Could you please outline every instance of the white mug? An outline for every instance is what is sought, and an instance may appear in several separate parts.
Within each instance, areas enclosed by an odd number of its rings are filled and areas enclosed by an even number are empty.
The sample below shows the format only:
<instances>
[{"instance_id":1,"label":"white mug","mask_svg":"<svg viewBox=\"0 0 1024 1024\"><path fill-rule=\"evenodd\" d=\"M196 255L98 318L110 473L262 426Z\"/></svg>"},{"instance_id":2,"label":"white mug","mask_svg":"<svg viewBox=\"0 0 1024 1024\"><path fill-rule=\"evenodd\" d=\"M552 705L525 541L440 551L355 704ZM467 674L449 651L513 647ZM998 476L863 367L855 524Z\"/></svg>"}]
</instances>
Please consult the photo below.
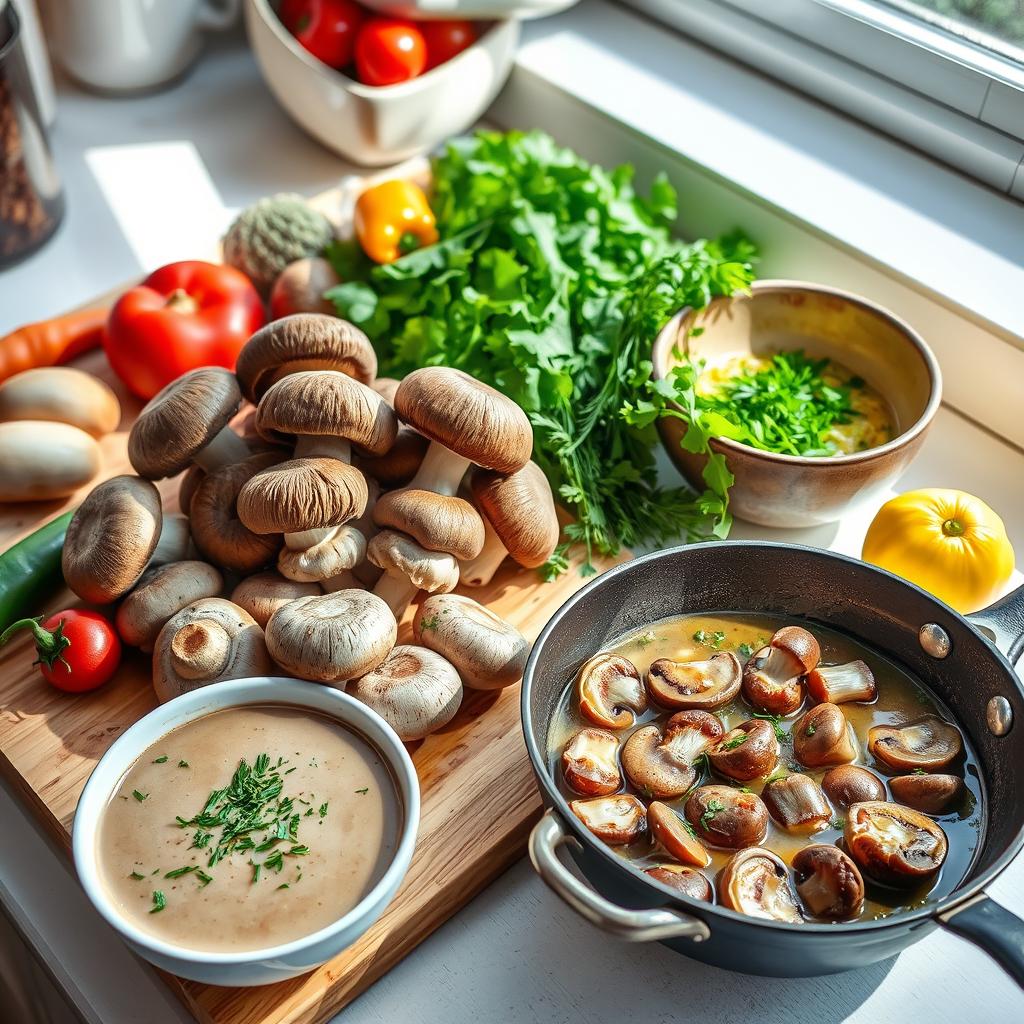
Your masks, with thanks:
<instances>
[{"instance_id":1,"label":"white mug","mask_svg":"<svg viewBox=\"0 0 1024 1024\"><path fill-rule=\"evenodd\" d=\"M68 74L87 87L104 92L123 93L154 89L169 82L185 72L198 55L202 45L202 29L226 29L236 20L240 0L44 0L48 35L54 55Z\"/></svg>"}]
</instances>

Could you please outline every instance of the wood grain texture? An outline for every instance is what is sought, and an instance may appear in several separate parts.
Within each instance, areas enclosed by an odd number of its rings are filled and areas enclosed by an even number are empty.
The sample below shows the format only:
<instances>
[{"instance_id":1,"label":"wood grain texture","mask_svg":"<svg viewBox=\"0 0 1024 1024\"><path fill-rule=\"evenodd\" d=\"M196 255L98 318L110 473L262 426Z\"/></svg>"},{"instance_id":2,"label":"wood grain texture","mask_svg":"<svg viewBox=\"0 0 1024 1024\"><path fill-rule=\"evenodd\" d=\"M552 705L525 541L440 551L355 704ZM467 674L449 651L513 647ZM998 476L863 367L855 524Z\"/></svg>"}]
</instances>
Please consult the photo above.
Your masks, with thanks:
<instances>
[{"instance_id":1,"label":"wood grain texture","mask_svg":"<svg viewBox=\"0 0 1024 1024\"><path fill-rule=\"evenodd\" d=\"M442 731L415 745L413 755L422 787L422 815L416 852L405 883L383 917L359 942L329 964L301 978L263 988L233 989L205 986L166 975L166 979L202 1024L317 1024L328 1019L398 961L524 852L527 834L541 807L521 734L518 685L496 693L470 693L455 719ZM0 651L0 769L47 829L70 851L70 832L78 797L96 761L119 734L155 706L148 657L129 650L115 679L94 694L73 697L44 685L32 663L31 640L26 634ZM507 563L488 587L467 591L534 639L553 612L584 582L575 565L555 583L542 584L536 575ZM127 432L140 406L113 377L100 353L91 353L75 363L113 384L123 404L120 429L103 440L104 477L131 471L126 454ZM83 498L89 487L67 502L0 506L0 551ZM168 511L177 511L177 480L159 484ZM49 611L77 602L67 590L50 602ZM411 609L401 628L399 642L411 642Z\"/></svg>"}]
</instances>

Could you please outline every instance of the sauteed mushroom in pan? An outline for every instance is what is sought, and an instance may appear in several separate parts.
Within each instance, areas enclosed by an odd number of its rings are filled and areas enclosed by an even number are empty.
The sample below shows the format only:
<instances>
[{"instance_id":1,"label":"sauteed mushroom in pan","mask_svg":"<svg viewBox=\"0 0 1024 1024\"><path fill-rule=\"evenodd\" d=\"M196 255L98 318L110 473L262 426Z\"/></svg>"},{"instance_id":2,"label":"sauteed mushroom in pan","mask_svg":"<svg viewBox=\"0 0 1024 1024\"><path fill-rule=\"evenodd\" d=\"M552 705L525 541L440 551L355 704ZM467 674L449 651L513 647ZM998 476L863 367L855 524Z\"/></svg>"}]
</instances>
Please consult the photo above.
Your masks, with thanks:
<instances>
[{"instance_id":1,"label":"sauteed mushroom in pan","mask_svg":"<svg viewBox=\"0 0 1024 1024\"><path fill-rule=\"evenodd\" d=\"M694 765L710 744L722 735L722 725L714 715L700 711L686 711L675 714L668 720L663 729L656 725L646 726L634 731L624 745L622 753L623 768L631 783L642 792L658 798L679 797L692 787L698 775Z\"/></svg>"},{"instance_id":2,"label":"sauteed mushroom in pan","mask_svg":"<svg viewBox=\"0 0 1024 1024\"><path fill-rule=\"evenodd\" d=\"M713 768L721 774L736 781L746 782L760 776L767 776L774 770L778 759L780 748L772 723L763 719L752 719L742 723L721 737L717 743L708 751L708 758Z\"/></svg>"},{"instance_id":3,"label":"sauteed mushroom in pan","mask_svg":"<svg viewBox=\"0 0 1024 1024\"><path fill-rule=\"evenodd\" d=\"M644 873L651 878L693 899L711 902L714 895L710 882L702 872L686 865L665 863L646 869Z\"/></svg>"},{"instance_id":4,"label":"sauteed mushroom in pan","mask_svg":"<svg viewBox=\"0 0 1024 1024\"><path fill-rule=\"evenodd\" d=\"M622 729L632 725L636 716L646 711L648 707L647 695L635 666L625 658L608 655L599 655L585 662L576 678L580 710L585 717L596 724L605 728Z\"/></svg>"},{"instance_id":5,"label":"sauteed mushroom in pan","mask_svg":"<svg viewBox=\"0 0 1024 1024\"><path fill-rule=\"evenodd\" d=\"M652 699L661 706L673 709L697 709L712 710L732 700L739 690L743 673L736 655L730 652L718 652L707 660L686 662L665 658L654 661L647 674L647 688Z\"/></svg>"},{"instance_id":6,"label":"sauteed mushroom in pan","mask_svg":"<svg viewBox=\"0 0 1024 1024\"><path fill-rule=\"evenodd\" d=\"M800 718L793 729L793 749L795 757L802 765L812 768L851 762L855 759L856 753L847 719L839 706L827 703L817 705Z\"/></svg>"},{"instance_id":7,"label":"sauteed mushroom in pan","mask_svg":"<svg viewBox=\"0 0 1024 1024\"><path fill-rule=\"evenodd\" d=\"M893 796L898 802L929 815L943 815L962 799L965 787L961 779L955 775L941 774L914 774L890 778L889 786Z\"/></svg>"},{"instance_id":8,"label":"sauteed mushroom in pan","mask_svg":"<svg viewBox=\"0 0 1024 1024\"><path fill-rule=\"evenodd\" d=\"M577 793L588 796L600 796L615 793L621 786L622 780L616 759L619 746L618 736L606 730L587 728L576 733L565 747L562 756L563 770L567 784Z\"/></svg>"},{"instance_id":9,"label":"sauteed mushroom in pan","mask_svg":"<svg viewBox=\"0 0 1024 1024\"><path fill-rule=\"evenodd\" d=\"M817 667L820 657L820 646L814 636L807 630L797 626L786 626L776 631L769 643L753 654L744 669L742 678L744 698L757 709L771 714L786 715L796 711L801 705L804 695L803 678Z\"/></svg>"},{"instance_id":10,"label":"sauteed mushroom in pan","mask_svg":"<svg viewBox=\"0 0 1024 1024\"><path fill-rule=\"evenodd\" d=\"M901 805L884 801L870 801L852 805L849 809L844 832L844 840L852 858L865 873L883 883L896 886L912 886L934 874L941 868L948 851L947 837L941 827L925 815Z\"/></svg>"},{"instance_id":11,"label":"sauteed mushroom in pan","mask_svg":"<svg viewBox=\"0 0 1024 1024\"><path fill-rule=\"evenodd\" d=\"M767 832L769 816L765 804L757 794L743 792L728 786L718 785L709 785L698 788L688 799L685 806L686 817L700 839L712 845L732 849L742 849L762 842Z\"/></svg>"},{"instance_id":12,"label":"sauteed mushroom in pan","mask_svg":"<svg viewBox=\"0 0 1024 1024\"><path fill-rule=\"evenodd\" d=\"M792 865L797 878L796 885L797 891L804 904L814 915L838 920L848 918L859 912L864 902L864 884L862 876L853 861L837 847L822 845L811 845L800 850L793 859Z\"/></svg>"},{"instance_id":13,"label":"sauteed mushroom in pan","mask_svg":"<svg viewBox=\"0 0 1024 1024\"><path fill-rule=\"evenodd\" d=\"M911 771L917 769L932 771L947 766L959 756L963 747L961 734L957 728L933 715L928 715L898 727L890 726L878 726L871 729L868 735L868 748L872 755L889 768L896 771Z\"/></svg>"},{"instance_id":14,"label":"sauteed mushroom in pan","mask_svg":"<svg viewBox=\"0 0 1024 1024\"><path fill-rule=\"evenodd\" d=\"M633 795L621 794L616 796L597 797L573 801L570 805L571 809L588 829L609 845L630 844L646 830L646 811L642 802Z\"/></svg>"},{"instance_id":15,"label":"sauteed mushroom in pan","mask_svg":"<svg viewBox=\"0 0 1024 1024\"><path fill-rule=\"evenodd\" d=\"M798 924L803 918L790 882L789 873L785 864L775 853L755 846L736 853L718 876L717 883L719 898L724 906L751 916Z\"/></svg>"}]
</instances>

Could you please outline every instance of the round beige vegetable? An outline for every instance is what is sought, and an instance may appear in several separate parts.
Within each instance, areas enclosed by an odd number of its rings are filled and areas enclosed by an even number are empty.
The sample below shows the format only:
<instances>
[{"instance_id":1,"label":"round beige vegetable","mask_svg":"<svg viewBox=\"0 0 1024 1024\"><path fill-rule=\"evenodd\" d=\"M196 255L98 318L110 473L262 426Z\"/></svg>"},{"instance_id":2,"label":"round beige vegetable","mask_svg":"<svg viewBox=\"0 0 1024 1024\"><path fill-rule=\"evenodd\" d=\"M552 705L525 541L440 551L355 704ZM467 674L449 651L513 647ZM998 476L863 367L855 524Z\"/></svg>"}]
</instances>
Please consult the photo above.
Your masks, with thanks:
<instances>
[{"instance_id":1,"label":"round beige vegetable","mask_svg":"<svg viewBox=\"0 0 1024 1024\"><path fill-rule=\"evenodd\" d=\"M270 618L277 610L290 602L304 597L319 596L321 592L319 585L314 582L301 582L288 579L273 570L268 570L249 577L243 580L235 587L230 596L230 600L245 610L265 629Z\"/></svg>"},{"instance_id":2,"label":"round beige vegetable","mask_svg":"<svg viewBox=\"0 0 1024 1024\"><path fill-rule=\"evenodd\" d=\"M69 367L43 367L22 371L0 384L0 421L32 420L62 422L76 427L97 438L114 431L120 420L120 405L113 391L105 383L89 373Z\"/></svg>"},{"instance_id":3,"label":"round beige vegetable","mask_svg":"<svg viewBox=\"0 0 1024 1024\"><path fill-rule=\"evenodd\" d=\"M101 467L101 452L94 438L83 430L65 423L24 420L0 424L0 502L45 501L68 497L96 476Z\"/></svg>"}]
</instances>

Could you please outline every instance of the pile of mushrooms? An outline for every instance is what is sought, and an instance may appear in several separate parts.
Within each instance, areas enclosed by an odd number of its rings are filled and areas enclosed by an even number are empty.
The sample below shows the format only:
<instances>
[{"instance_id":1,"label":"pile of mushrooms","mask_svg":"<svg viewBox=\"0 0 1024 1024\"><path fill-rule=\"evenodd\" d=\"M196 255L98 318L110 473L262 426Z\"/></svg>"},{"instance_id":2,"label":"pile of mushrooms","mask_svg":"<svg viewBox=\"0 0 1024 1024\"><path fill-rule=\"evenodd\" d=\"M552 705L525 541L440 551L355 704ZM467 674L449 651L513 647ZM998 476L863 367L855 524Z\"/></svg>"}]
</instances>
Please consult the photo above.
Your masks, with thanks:
<instances>
[{"instance_id":1,"label":"pile of mushrooms","mask_svg":"<svg viewBox=\"0 0 1024 1024\"><path fill-rule=\"evenodd\" d=\"M562 776L573 812L594 835L614 847L630 847L629 857L653 880L690 899L712 901L748 915L795 924L809 919L845 921L859 917L871 884L908 891L935 879L947 856L948 840L937 818L956 809L966 792L963 780L949 768L962 757L963 743L959 729L932 714L899 725L876 725L858 738L847 718L844 705L875 702L878 690L870 667L862 659L839 665L821 665L821 647L807 628L786 625L743 661L731 650L654 660L644 673L620 654L602 652L583 663L575 681L573 710L585 724L570 735L561 752ZM789 865L772 848L772 835L784 835L801 845ZM840 834L832 845L814 838L828 829ZM713 879L706 872L718 851L718 871Z\"/></svg>"},{"instance_id":2,"label":"pile of mushrooms","mask_svg":"<svg viewBox=\"0 0 1024 1024\"><path fill-rule=\"evenodd\" d=\"M154 654L154 685L161 700L222 680L277 671L343 688L378 711L405 740L419 739L449 723L461 704L464 691L508 687L522 676L529 644L515 628L470 597L452 594L462 575L476 586L489 581L507 553L521 565L538 566L553 553L559 530L549 485L530 458L533 440L531 424L515 402L460 371L437 366L416 371L402 381L376 379L377 360L366 336L347 321L321 313L300 313L273 321L252 335L233 372L212 366L191 371L166 387L143 408L129 435L128 454L136 475L118 476L97 486L76 511L68 530L62 562L67 583L82 599L99 605L120 602L115 621L123 642ZM154 481L178 477L179 513L165 513ZM417 597L412 644L396 646L399 620Z\"/></svg>"}]
</instances>

